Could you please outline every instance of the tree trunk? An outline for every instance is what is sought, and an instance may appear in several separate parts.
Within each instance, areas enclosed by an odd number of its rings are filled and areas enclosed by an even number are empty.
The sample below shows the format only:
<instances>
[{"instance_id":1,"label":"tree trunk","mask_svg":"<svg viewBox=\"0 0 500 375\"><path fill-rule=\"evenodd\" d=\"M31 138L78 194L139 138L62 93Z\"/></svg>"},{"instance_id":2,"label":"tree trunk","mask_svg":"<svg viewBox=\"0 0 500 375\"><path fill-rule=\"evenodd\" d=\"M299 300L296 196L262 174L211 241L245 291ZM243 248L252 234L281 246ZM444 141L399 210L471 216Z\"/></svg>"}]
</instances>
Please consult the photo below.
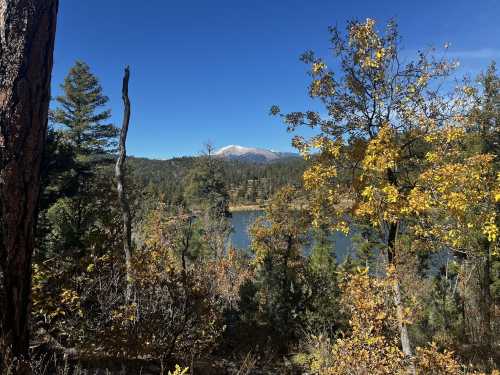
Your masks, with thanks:
<instances>
[{"instance_id":1,"label":"tree trunk","mask_svg":"<svg viewBox=\"0 0 500 375\"><path fill-rule=\"evenodd\" d=\"M400 281L397 272L394 285L394 300L398 321L402 350L409 362L409 374L416 374L413 356L410 340L407 327L404 321L404 310L401 296ZM396 242L398 230L398 223L389 223L389 231L387 240L388 254L388 263L396 267ZM387 179L392 185L397 186L397 178L395 173L391 168L387 168Z\"/></svg>"},{"instance_id":2,"label":"tree trunk","mask_svg":"<svg viewBox=\"0 0 500 375\"><path fill-rule=\"evenodd\" d=\"M399 281L396 276L396 280L393 287L394 295L394 299L398 321L401 339L401 344L403 352L408 359L413 357L410 341L406 324L404 322L404 314L403 305L401 300L401 296L400 285Z\"/></svg>"},{"instance_id":3,"label":"tree trunk","mask_svg":"<svg viewBox=\"0 0 500 375\"><path fill-rule=\"evenodd\" d=\"M404 313L399 279L396 272L396 276L393 288L394 296L394 300L400 333L401 347L403 352L410 363L409 368L409 374L415 374L416 372L413 360L413 354L407 327L404 321ZM395 258L396 254L396 240L398 227L397 224L389 224L388 245L388 260L389 264L396 266Z\"/></svg>"},{"instance_id":4,"label":"tree trunk","mask_svg":"<svg viewBox=\"0 0 500 375\"><path fill-rule=\"evenodd\" d=\"M123 221L123 241L126 269L126 279L127 284L126 288L126 301L129 302L131 296L132 290L131 259L131 250L132 246L131 235L131 219L130 208L125 188L125 173L124 171L126 155L126 140L128 131L130 116L130 101L128 96L129 68L128 65L125 69L122 88L122 97L124 104L124 113L123 122L120 134L119 145L119 154L115 168L115 173L117 184L118 195L122 211Z\"/></svg>"},{"instance_id":5,"label":"tree trunk","mask_svg":"<svg viewBox=\"0 0 500 375\"><path fill-rule=\"evenodd\" d=\"M29 341L29 322L31 291L31 262L34 245L34 233L39 197L41 160L46 136L54 42L58 4L58 0L0 0L0 280L2 291L0 330L15 357L27 357Z\"/></svg>"}]
</instances>

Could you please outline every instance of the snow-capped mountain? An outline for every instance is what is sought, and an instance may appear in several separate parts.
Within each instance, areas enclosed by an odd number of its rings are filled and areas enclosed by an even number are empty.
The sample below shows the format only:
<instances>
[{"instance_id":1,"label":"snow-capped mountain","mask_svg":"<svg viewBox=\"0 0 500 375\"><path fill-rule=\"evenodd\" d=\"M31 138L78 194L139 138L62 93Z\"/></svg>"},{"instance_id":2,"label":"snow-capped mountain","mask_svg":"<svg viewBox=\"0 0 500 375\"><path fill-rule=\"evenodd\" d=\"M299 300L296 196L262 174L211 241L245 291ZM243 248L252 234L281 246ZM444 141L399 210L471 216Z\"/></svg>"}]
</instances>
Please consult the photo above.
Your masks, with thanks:
<instances>
[{"instance_id":1,"label":"snow-capped mountain","mask_svg":"<svg viewBox=\"0 0 500 375\"><path fill-rule=\"evenodd\" d=\"M275 161L279 159L297 156L297 154L290 153L284 152L278 152L259 148L245 147L237 145L229 145L218 150L215 154L216 156L234 160L248 161L251 162L263 163Z\"/></svg>"}]
</instances>

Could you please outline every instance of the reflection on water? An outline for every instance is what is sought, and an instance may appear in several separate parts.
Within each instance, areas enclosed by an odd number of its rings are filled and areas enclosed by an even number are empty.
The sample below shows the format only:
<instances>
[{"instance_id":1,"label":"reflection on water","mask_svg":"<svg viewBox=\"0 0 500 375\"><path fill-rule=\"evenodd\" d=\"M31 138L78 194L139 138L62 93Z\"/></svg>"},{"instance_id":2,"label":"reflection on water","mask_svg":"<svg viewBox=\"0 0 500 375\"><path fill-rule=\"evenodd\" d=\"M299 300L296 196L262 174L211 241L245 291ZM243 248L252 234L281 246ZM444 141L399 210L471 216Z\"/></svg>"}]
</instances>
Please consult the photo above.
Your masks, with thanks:
<instances>
[{"instance_id":1,"label":"reflection on water","mask_svg":"<svg viewBox=\"0 0 500 375\"><path fill-rule=\"evenodd\" d=\"M257 217L265 215L263 211L236 211L232 213L232 218L231 220L233 228L233 232L230 239L232 246L238 249L248 250L251 242L248 230ZM335 247L336 258L339 263L343 261L347 255L354 255L354 253L351 238L337 231L333 236ZM305 249L306 254L309 252L313 245L311 242Z\"/></svg>"}]
</instances>

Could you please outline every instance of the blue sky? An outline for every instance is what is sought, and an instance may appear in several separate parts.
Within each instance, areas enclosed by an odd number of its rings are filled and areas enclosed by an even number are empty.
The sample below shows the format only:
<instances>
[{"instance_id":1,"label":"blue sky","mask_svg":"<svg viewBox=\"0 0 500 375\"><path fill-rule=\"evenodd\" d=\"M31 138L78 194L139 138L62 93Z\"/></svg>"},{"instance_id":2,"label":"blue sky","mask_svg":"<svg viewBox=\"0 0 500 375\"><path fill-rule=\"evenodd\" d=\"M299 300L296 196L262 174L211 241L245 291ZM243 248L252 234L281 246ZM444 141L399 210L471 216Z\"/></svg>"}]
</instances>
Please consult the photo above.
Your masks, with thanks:
<instances>
[{"instance_id":1,"label":"blue sky","mask_svg":"<svg viewBox=\"0 0 500 375\"><path fill-rule=\"evenodd\" d=\"M446 42L451 42L450 54L461 60L461 73L476 74L492 60L500 61L500 0L369 1L297 0L145 0L141 2L129 0L63 0L60 4L53 76L53 96L60 94L59 85L76 59L85 60L100 79L105 92L109 97L115 125L121 125L121 81L125 64L131 65L130 95L132 102L132 116L128 142L128 153L132 155L159 158L197 154L208 139L218 147L233 144L291 151L290 136L277 119L270 117L268 113L271 104L279 104L284 111L302 110L312 106L306 94L306 66L297 59L304 50L313 49L321 55L328 55L328 25L344 26L347 20L373 18L380 24L393 17L399 23L404 47L409 52L432 45L439 47Z\"/></svg>"}]
</instances>

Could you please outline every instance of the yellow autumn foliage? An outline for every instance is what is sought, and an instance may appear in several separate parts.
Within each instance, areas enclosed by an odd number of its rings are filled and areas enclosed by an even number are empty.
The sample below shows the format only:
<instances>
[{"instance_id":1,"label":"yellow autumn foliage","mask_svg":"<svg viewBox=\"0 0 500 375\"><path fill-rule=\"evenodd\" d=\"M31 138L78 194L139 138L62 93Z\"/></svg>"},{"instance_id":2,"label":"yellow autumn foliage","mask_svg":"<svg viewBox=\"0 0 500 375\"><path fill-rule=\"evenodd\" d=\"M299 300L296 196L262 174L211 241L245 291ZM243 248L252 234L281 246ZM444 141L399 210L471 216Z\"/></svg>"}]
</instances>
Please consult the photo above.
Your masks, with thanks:
<instances>
[{"instance_id":1,"label":"yellow autumn foliage","mask_svg":"<svg viewBox=\"0 0 500 375\"><path fill-rule=\"evenodd\" d=\"M342 302L349 313L350 332L337 339L331 346L331 357L327 360L322 357L314 357L310 366L311 370L320 375L350 375L354 374L365 375L404 375L408 374L409 359L405 357L399 346L399 340L396 328L397 320L394 307L391 303L392 286L394 282L394 270L388 269L387 276L383 277L370 276L367 269L359 269L347 278L342 286L343 295ZM453 352L440 349L434 342L424 347L417 347L415 355L412 360L417 375L440 375L481 374L474 372L467 372L466 367L458 362ZM322 337L316 337L317 340L323 340Z\"/></svg>"}]
</instances>

